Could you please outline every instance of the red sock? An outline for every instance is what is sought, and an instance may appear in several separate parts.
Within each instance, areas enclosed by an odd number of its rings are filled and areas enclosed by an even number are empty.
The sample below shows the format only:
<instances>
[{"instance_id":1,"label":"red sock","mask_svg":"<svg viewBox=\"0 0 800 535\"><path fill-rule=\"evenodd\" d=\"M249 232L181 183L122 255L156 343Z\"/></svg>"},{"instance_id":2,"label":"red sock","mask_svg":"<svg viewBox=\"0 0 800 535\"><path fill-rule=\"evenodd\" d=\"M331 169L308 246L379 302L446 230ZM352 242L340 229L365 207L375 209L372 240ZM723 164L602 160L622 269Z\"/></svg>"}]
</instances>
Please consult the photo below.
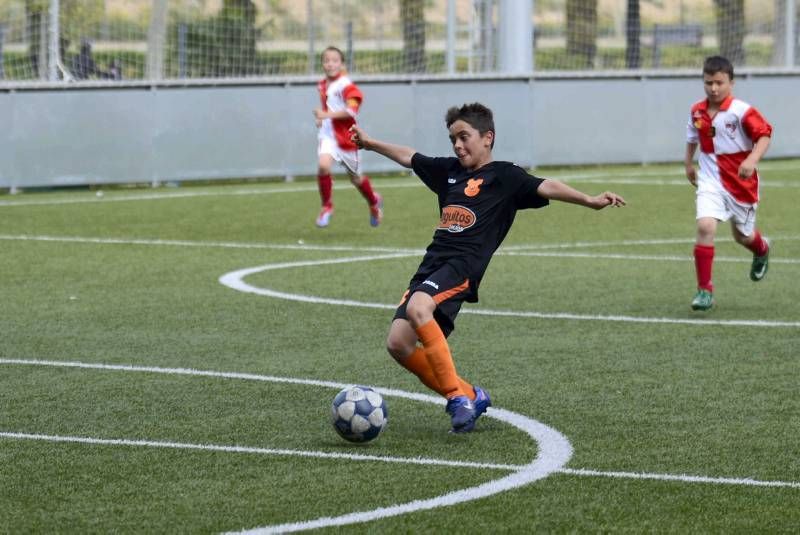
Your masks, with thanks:
<instances>
[{"instance_id":1,"label":"red sock","mask_svg":"<svg viewBox=\"0 0 800 535\"><path fill-rule=\"evenodd\" d=\"M712 270L714 254L714 245L695 245L694 250L694 254L698 289L703 289L713 293L712 274Z\"/></svg>"},{"instance_id":2,"label":"red sock","mask_svg":"<svg viewBox=\"0 0 800 535\"><path fill-rule=\"evenodd\" d=\"M768 250L768 246L766 242L763 238L760 232L756 230L752 241L749 245L745 246L757 256L762 256L766 254Z\"/></svg>"},{"instance_id":3,"label":"red sock","mask_svg":"<svg viewBox=\"0 0 800 535\"><path fill-rule=\"evenodd\" d=\"M363 175L361 182L359 186L357 186L362 195L367 201L371 205L377 204L378 200L372 188L371 183L367 175Z\"/></svg>"},{"instance_id":4,"label":"red sock","mask_svg":"<svg viewBox=\"0 0 800 535\"><path fill-rule=\"evenodd\" d=\"M320 174L317 178L322 207L332 207L332 178L330 174Z\"/></svg>"}]
</instances>

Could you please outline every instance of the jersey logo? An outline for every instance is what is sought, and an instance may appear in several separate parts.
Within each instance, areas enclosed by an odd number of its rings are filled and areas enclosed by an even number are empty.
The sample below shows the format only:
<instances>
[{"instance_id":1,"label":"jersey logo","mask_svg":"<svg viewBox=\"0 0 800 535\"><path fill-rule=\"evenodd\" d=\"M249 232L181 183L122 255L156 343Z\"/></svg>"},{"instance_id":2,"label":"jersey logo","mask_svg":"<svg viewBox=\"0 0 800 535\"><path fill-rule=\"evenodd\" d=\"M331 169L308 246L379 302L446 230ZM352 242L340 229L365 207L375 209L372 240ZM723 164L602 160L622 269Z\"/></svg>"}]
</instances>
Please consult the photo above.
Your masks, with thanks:
<instances>
[{"instance_id":1,"label":"jersey logo","mask_svg":"<svg viewBox=\"0 0 800 535\"><path fill-rule=\"evenodd\" d=\"M477 220L474 212L468 208L458 205L447 205L442 211L440 222L438 228L453 233L459 233L473 226Z\"/></svg>"},{"instance_id":2,"label":"jersey logo","mask_svg":"<svg viewBox=\"0 0 800 535\"><path fill-rule=\"evenodd\" d=\"M480 187L484 181L482 178L478 178L474 179L468 179L466 188L464 190L465 195L469 197L473 197L477 196L480 192Z\"/></svg>"},{"instance_id":3,"label":"jersey logo","mask_svg":"<svg viewBox=\"0 0 800 535\"><path fill-rule=\"evenodd\" d=\"M450 184L455 184L457 180L454 178L448 178L447 181Z\"/></svg>"},{"instance_id":4,"label":"jersey logo","mask_svg":"<svg viewBox=\"0 0 800 535\"><path fill-rule=\"evenodd\" d=\"M734 121L730 122L726 122L725 125L726 132L728 136L731 140L735 139L738 126L738 124Z\"/></svg>"}]
</instances>

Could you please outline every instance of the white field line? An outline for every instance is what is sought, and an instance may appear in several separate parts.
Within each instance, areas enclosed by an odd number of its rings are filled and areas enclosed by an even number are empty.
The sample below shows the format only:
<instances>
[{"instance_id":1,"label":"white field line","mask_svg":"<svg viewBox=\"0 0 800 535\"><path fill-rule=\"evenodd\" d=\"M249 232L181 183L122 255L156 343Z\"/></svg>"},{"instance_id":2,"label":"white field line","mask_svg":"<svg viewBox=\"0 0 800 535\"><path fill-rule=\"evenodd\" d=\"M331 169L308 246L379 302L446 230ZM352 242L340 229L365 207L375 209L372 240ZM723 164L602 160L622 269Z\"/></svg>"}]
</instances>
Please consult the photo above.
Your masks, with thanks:
<instances>
[{"instance_id":1,"label":"white field line","mask_svg":"<svg viewBox=\"0 0 800 535\"><path fill-rule=\"evenodd\" d=\"M397 304L373 303L350 300L342 300L282 292L250 285L243 281L244 277L263 271L362 261L369 261L416 256L421 254L420 250L393 248L276 244L252 244L233 242L201 242L181 240L159 240L14 235L0 235L0 240L41 241L82 243L195 247L211 247L253 249L275 249L342 252L355 251L382 253L374 255L322 260L278 263L239 270L223 274L218 281L234 290L270 297L301 302L393 310ZM772 327L800 328L800 321L734 320L690 319L628 316L624 315L602 315L524 311L496 310L477 308L466 308L461 311L468 314L525 318L665 324ZM685 243L685 239L658 239L654 240L629 240L621 242L577 242L570 244L547 244L518 246L499 249L498 255L538 255L529 251L537 249L559 249L597 246L662 244L669 243ZM537 256L584 258L589 259L602 258L624 260L666 261L690 261L690 258L671 255L638 255L562 253L542 253ZM798 259L774 258L771 263L798 264ZM746 261L735 257L718 257L721 262L733 262ZM775 238L780 241L797 240L796 236Z\"/></svg>"},{"instance_id":2,"label":"white field line","mask_svg":"<svg viewBox=\"0 0 800 535\"><path fill-rule=\"evenodd\" d=\"M663 255L616 254L602 253L560 252L509 251L504 253L507 256L521 256L559 258L576 258L621 260L693 262L693 256ZM715 256L714 262L737 263L750 263L753 259L745 256L737 257ZM770 258L770 264L800 264L800 259L782 258Z\"/></svg>"},{"instance_id":3,"label":"white field line","mask_svg":"<svg viewBox=\"0 0 800 535\"><path fill-rule=\"evenodd\" d=\"M610 240L588 241L559 243L553 244L527 244L507 245L502 247L498 252L513 252L529 250L560 249L606 247L654 246L659 245L672 245L695 244L695 238L657 238L655 239L618 240L614 241ZM766 236L780 242L800 240L800 236ZM716 243L730 243L734 242L733 238L723 237L714 238Z\"/></svg>"},{"instance_id":4,"label":"white field line","mask_svg":"<svg viewBox=\"0 0 800 535\"><path fill-rule=\"evenodd\" d=\"M103 195L99 197L94 193L81 192L79 197L62 199L8 200L0 200L0 207L64 205L75 204L100 204L108 202L119 202L165 200L210 197L247 196L313 192L317 192L317 184L307 185L254 188L243 188L215 191L205 190L193 191L189 189L185 191L179 191L140 193L133 194L121 191L106 190ZM382 189L393 189L425 186L420 182L407 180L403 182L394 182L388 181L381 184ZM334 185L334 190L348 190L353 188L349 183L345 184Z\"/></svg>"},{"instance_id":5,"label":"white field line","mask_svg":"<svg viewBox=\"0 0 800 535\"><path fill-rule=\"evenodd\" d=\"M763 487L784 487L800 489L800 482L796 482L761 480L757 480L750 478L729 478L717 477L697 476L685 474L666 474L606 471L600 471L584 469L573 469L566 468L559 470L559 473L570 475L583 476L649 480L672 481L686 483L697 483L754 486Z\"/></svg>"},{"instance_id":6,"label":"white field line","mask_svg":"<svg viewBox=\"0 0 800 535\"><path fill-rule=\"evenodd\" d=\"M166 441L158 441L135 439L107 439L78 436L65 436L30 433L6 432L0 432L0 437L10 439L51 442L74 443L105 446L123 446L222 452L301 457L323 459L378 462L417 465L445 466L463 468L498 470L513 472L523 469L524 465L513 465L425 458L421 457L411 458L312 451L267 448L232 445L198 444Z\"/></svg>"},{"instance_id":7,"label":"white field line","mask_svg":"<svg viewBox=\"0 0 800 535\"><path fill-rule=\"evenodd\" d=\"M770 481L756 480L749 478L726 478L702 476L599 471L583 469L569 469L564 467L571 457L572 448L568 440L556 431L524 416L497 408L490 408L485 415L507 423L529 434L538 444L539 452L536 459L528 465L512 465L418 458L405 458L279 449L126 439L108 439L13 432L0 432L0 438L114 446L162 448L285 456L356 461L437 465L465 468L513 471L511 475L470 488L452 492L438 497L333 517L255 528L246 533L282 533L361 523L422 510L427 510L456 504L489 496L525 485L544 478L553 473L568 475L672 481L687 483L723 484L751 486L800 488L800 482ZM128 365L19 359L0 359L0 364L44 366L213 377L287 383L342 388L345 384L326 381L268 376L244 373ZM384 395L442 404L442 400L437 397L391 389L376 388Z\"/></svg>"},{"instance_id":8,"label":"white field line","mask_svg":"<svg viewBox=\"0 0 800 535\"><path fill-rule=\"evenodd\" d=\"M340 526L380 519L418 511L453 505L479 499L517 488L544 478L564 467L573 454L571 443L561 433L531 418L499 408L489 408L485 417L494 418L515 427L530 437L539 446L536 458L528 464L521 466L510 474L476 486L454 491L437 497L379 508L369 511L352 513L334 517L325 517L310 521L257 528L258 533L280 533L310 529L314 527ZM0 364L9 364L66 367L120 371L186 375L239 379L322 386L340 389L348 385L334 382L247 374L178 368L141 367L128 365L116 365L36 360L10 359L0 359ZM445 401L440 397L377 387L376 390L385 396L403 398L443 405Z\"/></svg>"},{"instance_id":9,"label":"white field line","mask_svg":"<svg viewBox=\"0 0 800 535\"><path fill-rule=\"evenodd\" d=\"M563 181L571 183L599 184L627 185L632 186L668 186L691 187L687 179L648 179L626 178L576 178L571 179L563 178ZM761 180L759 184L760 188L773 189L796 188L800 188L800 181L796 182L790 181L775 181Z\"/></svg>"},{"instance_id":10,"label":"white field line","mask_svg":"<svg viewBox=\"0 0 800 535\"><path fill-rule=\"evenodd\" d=\"M84 196L66 199L20 200L0 200L0 207L60 205L163 200L205 197L266 195L292 193L317 192L317 186L312 182L307 185L285 186L254 188L219 189L221 191L211 191L207 189L196 191L132 193L121 191L107 190L102 197L97 197L95 193L80 193ZM552 174L543 177L567 182L641 186L671 186L690 187L686 178L664 179L645 177L683 176L681 172L655 171L635 172L625 171L617 173L612 172ZM380 184L381 189L415 188L425 186L416 178L382 180ZM800 188L800 181L773 181L761 179L761 188ZM337 190L348 190L353 187L348 184L341 183L333 186ZM776 166L775 169L785 169Z\"/></svg>"},{"instance_id":11,"label":"white field line","mask_svg":"<svg viewBox=\"0 0 800 535\"><path fill-rule=\"evenodd\" d=\"M391 247L338 246L330 245L300 244L256 243L228 242L150 239L114 238L101 238L70 236L27 235L10 235L0 234L0 240L15 241L30 241L53 242L122 245L166 246L185 247L197 247L243 249L260 249L339 252L355 251L400 254L409 254L420 255L424 254L424 249L406 249Z\"/></svg>"},{"instance_id":12,"label":"white field line","mask_svg":"<svg viewBox=\"0 0 800 535\"><path fill-rule=\"evenodd\" d=\"M380 255L342 258L334 260L289 262L270 264L237 270L223 274L218 280L222 284L234 290L262 296L304 303L392 310L396 308L396 304L337 299L279 291L252 285L244 281L247 276L266 271L299 267L308 267L323 263L372 261L407 256L404 252L396 255ZM658 324L675 324L699 326L767 327L774 328L800 328L800 321L740 320L693 319L618 315L581 314L571 313L501 310L478 308L464 308L461 312L467 314L505 317L612 322Z\"/></svg>"},{"instance_id":13,"label":"white field line","mask_svg":"<svg viewBox=\"0 0 800 535\"><path fill-rule=\"evenodd\" d=\"M436 466L515 472L523 469L525 465L517 465L437 459L418 457L400 457L337 453L318 451L279 449L230 445L201 444L133 439L108 439L78 436L68 436L13 432L0 432L0 438L61 443L73 443L104 446L140 447L252 454L353 461ZM701 476L685 474L668 474L563 468L553 472L567 475L627 479L671 481L685 483L695 483L771 487L800 488L800 482Z\"/></svg>"},{"instance_id":14,"label":"white field line","mask_svg":"<svg viewBox=\"0 0 800 535\"><path fill-rule=\"evenodd\" d=\"M19 235L0 234L0 240L15 241L29 241L126 245L226 248L239 249L263 249L309 251L346 252L388 253L424 255L424 249L341 245L258 243L159 239L113 238L17 234ZM662 238L664 239L603 241L588 241L546 244L522 244L502 246L496 254L501 255L522 255L529 251L541 251L575 249L602 247L621 247L680 244L692 244L696 240L688 238ZM690 259L690 257L651 255L642 258L655 260ZM800 240L800 236L774 236L773 239L778 242ZM771 262L797 263L796 259L774 258ZM608 258L635 259L640 255L615 255ZM575 257L594 258L596 254L584 255L576 252ZM716 242L733 242L733 238L717 238ZM728 261L728 257L721 257L724 261ZM739 260L731 257L730 262ZM749 261L745 255L744 260Z\"/></svg>"}]
</instances>

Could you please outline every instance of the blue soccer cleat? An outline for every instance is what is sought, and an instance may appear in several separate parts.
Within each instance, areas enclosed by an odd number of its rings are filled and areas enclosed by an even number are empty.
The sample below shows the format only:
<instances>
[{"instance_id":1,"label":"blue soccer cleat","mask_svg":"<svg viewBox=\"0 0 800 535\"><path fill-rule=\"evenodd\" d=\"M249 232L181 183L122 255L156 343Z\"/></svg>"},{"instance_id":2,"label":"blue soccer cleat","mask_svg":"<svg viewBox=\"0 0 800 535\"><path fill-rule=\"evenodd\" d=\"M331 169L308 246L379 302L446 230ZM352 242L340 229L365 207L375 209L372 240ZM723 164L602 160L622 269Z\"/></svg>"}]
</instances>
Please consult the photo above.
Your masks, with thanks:
<instances>
[{"instance_id":1,"label":"blue soccer cleat","mask_svg":"<svg viewBox=\"0 0 800 535\"><path fill-rule=\"evenodd\" d=\"M446 407L446 413L451 416L451 423L452 427L451 432L456 433L461 433L471 431L474 426L474 422L476 417L476 411L474 403L466 396L457 396L448 400Z\"/></svg>"},{"instance_id":2,"label":"blue soccer cleat","mask_svg":"<svg viewBox=\"0 0 800 535\"><path fill-rule=\"evenodd\" d=\"M476 396L473 402L475 407L475 416L474 421L476 421L482 414L486 412L487 408L492 405L490 396L487 392L478 386L472 386Z\"/></svg>"}]
</instances>

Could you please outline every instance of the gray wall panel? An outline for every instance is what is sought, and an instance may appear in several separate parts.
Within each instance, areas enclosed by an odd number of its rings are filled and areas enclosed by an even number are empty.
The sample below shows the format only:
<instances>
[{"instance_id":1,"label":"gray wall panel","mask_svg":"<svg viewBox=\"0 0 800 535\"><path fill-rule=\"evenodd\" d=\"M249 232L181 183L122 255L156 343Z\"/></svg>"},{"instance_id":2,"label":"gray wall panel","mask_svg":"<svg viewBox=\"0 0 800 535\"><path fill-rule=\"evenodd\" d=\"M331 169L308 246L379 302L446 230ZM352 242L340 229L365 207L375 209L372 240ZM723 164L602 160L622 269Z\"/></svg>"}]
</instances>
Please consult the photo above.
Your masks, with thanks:
<instances>
[{"instance_id":1,"label":"gray wall panel","mask_svg":"<svg viewBox=\"0 0 800 535\"><path fill-rule=\"evenodd\" d=\"M152 175L152 162L148 156L151 147L153 130L152 101L147 92L102 90L77 92L50 91L17 93L3 96L0 102L9 102L13 117L13 127L1 144L13 147L15 158L14 175L9 177L10 185L62 185L142 181Z\"/></svg>"},{"instance_id":2,"label":"gray wall panel","mask_svg":"<svg viewBox=\"0 0 800 535\"><path fill-rule=\"evenodd\" d=\"M369 134L384 140L400 145L410 146L421 150L418 132L418 125L424 123L424 113L420 111L420 104L414 100L414 85L408 82L381 84L361 84L366 98L359 114L359 123ZM371 152L362 152L362 167L370 172L381 171L401 171L401 167L381 156ZM316 158L316 150L314 150L314 158Z\"/></svg>"},{"instance_id":3,"label":"gray wall panel","mask_svg":"<svg viewBox=\"0 0 800 535\"><path fill-rule=\"evenodd\" d=\"M9 185L15 182L15 178L19 173L16 160L16 147L13 142L13 134L15 130L14 114L16 94L12 94L4 95L0 94L0 185Z\"/></svg>"},{"instance_id":4,"label":"gray wall panel","mask_svg":"<svg viewBox=\"0 0 800 535\"><path fill-rule=\"evenodd\" d=\"M237 86L123 86L119 88L84 88L0 91L0 186L4 187L306 175L316 175L316 131L311 110L320 105L315 83L307 80ZM513 161L525 166L681 161L685 144L685 128L690 105L704 96L700 76L641 76L578 79L547 77L466 80L426 79L361 82L366 98L359 120L371 135L434 155L452 154L443 118L447 107L480 100L494 109L497 132L495 158ZM735 93L759 107L776 128L770 157L800 157L800 108L793 102L800 91L800 76L793 74L752 74L737 77ZM364 168L367 172L396 171L401 167L373 153L364 153Z\"/></svg>"},{"instance_id":5,"label":"gray wall panel","mask_svg":"<svg viewBox=\"0 0 800 535\"><path fill-rule=\"evenodd\" d=\"M536 97L534 104L534 125L537 142L535 150L537 164L546 165L570 162L575 163L600 163L630 161L632 153L641 154L648 127L647 118L644 113L645 91L641 89L642 82L635 80L621 80L611 84L606 80L585 81L577 85L570 80L536 81Z\"/></svg>"},{"instance_id":6,"label":"gray wall panel","mask_svg":"<svg viewBox=\"0 0 800 535\"><path fill-rule=\"evenodd\" d=\"M796 157L800 152L800 107L797 102L800 95L800 77L790 77L780 78L781 83L777 83L774 78L737 78L734 87L734 91L736 95L756 106L774 126L774 134L768 153L769 157Z\"/></svg>"}]
</instances>

